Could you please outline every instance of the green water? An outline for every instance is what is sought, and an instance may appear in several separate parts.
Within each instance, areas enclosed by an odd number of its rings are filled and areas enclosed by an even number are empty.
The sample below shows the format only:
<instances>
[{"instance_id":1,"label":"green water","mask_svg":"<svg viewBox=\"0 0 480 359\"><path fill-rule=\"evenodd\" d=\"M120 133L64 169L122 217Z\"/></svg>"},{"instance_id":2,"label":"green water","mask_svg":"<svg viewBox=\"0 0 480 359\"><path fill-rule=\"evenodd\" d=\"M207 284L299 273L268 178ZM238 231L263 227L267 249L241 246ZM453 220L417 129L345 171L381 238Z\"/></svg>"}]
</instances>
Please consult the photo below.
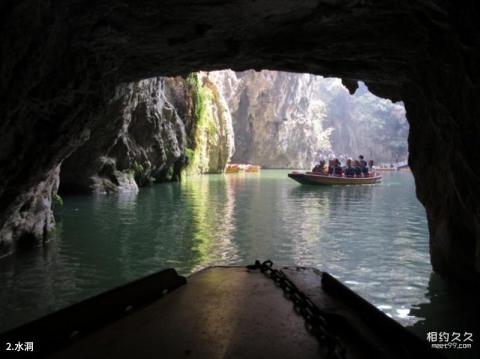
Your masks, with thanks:
<instances>
[{"instance_id":1,"label":"green water","mask_svg":"<svg viewBox=\"0 0 480 359\"><path fill-rule=\"evenodd\" d=\"M423 331L441 322L431 322L430 313L450 315L452 308L437 297L446 298L444 286L431 273L428 250L428 233L424 209L416 198L413 176L408 173L386 173L382 184L362 186L302 186L287 177L287 170L265 170L258 174L211 175L189 178L181 183L166 183L143 189L137 194L131 193L111 195L65 197L64 206L56 209L58 225L57 238L47 245L0 261L0 330L7 329L115 286L167 267L174 267L185 276L207 265L220 264L248 264L257 259L271 259L278 264L294 264L317 267L334 275L402 324L412 326L423 337Z\"/></svg>"}]
</instances>

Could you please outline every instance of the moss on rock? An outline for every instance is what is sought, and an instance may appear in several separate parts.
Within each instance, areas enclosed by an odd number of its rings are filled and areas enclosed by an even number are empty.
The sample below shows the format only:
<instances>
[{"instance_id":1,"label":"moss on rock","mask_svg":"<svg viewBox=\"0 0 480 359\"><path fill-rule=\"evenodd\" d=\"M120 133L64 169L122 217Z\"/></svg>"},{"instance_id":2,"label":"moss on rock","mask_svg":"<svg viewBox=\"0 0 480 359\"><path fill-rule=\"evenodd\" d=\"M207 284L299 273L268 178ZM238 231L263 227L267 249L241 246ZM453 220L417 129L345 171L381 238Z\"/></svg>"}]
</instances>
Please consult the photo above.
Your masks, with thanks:
<instances>
[{"instance_id":1,"label":"moss on rock","mask_svg":"<svg viewBox=\"0 0 480 359\"><path fill-rule=\"evenodd\" d=\"M188 159L188 164L184 171L188 175L207 173L219 173L223 172L227 163L230 158L233 151L233 133L230 114L224 100L220 94L214 83L210 81L206 73L201 72L188 75L187 82L192 100L194 119L191 141L192 146L186 149L186 155Z\"/></svg>"}]
</instances>

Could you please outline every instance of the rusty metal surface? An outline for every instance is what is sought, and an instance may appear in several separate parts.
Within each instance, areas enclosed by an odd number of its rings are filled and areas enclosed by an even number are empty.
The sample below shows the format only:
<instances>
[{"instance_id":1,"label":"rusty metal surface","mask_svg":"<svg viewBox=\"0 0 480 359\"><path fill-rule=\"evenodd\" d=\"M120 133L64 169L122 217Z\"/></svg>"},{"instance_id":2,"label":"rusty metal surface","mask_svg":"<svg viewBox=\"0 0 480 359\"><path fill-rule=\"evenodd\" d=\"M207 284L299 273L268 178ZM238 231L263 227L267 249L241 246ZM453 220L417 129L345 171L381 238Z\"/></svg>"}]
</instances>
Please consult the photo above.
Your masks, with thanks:
<instances>
[{"instance_id":1,"label":"rusty metal surface","mask_svg":"<svg viewBox=\"0 0 480 359\"><path fill-rule=\"evenodd\" d=\"M249 271L245 268L215 267L198 272L190 277L187 285L180 288L153 304L89 336L79 340L69 347L56 353L52 358L239 358L321 358L317 341L305 329L303 319L294 312L291 302L285 299L281 291L272 282L257 271Z\"/></svg>"},{"instance_id":2,"label":"rusty metal surface","mask_svg":"<svg viewBox=\"0 0 480 359\"><path fill-rule=\"evenodd\" d=\"M257 270L248 270L244 267L211 267L189 276L187 285L181 287L148 306L104 328L76 341L69 347L56 352L51 358L194 358L205 359L227 358L240 359L247 358L304 359L325 357L325 348L321 348L318 341L307 332L303 318L294 311L292 302L285 298L281 289L270 279ZM328 314L328 321L346 349L347 359L362 358L438 358L437 353L425 349L424 344L405 335L402 342L395 341L403 328L390 324L391 319L377 313L378 309L358 305L358 300L345 295L343 284L338 288L332 287L326 292L322 285L322 272L312 268L296 267L282 267L283 271L301 291Z\"/></svg>"}]
</instances>

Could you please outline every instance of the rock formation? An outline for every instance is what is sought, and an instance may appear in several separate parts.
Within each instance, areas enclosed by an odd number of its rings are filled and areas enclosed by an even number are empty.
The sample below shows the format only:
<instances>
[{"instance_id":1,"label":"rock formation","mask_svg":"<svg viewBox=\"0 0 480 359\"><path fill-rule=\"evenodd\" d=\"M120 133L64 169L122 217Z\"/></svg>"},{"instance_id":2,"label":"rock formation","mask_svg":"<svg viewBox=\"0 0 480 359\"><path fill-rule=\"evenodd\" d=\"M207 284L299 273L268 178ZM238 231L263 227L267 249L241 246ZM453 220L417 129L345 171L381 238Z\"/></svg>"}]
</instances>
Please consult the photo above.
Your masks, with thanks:
<instances>
[{"instance_id":1,"label":"rock formation","mask_svg":"<svg viewBox=\"0 0 480 359\"><path fill-rule=\"evenodd\" d=\"M119 83L159 76L176 76L199 70L207 71L230 68L236 71L267 69L309 73L341 78L350 91L354 92L356 81L362 80L374 94L396 101L404 101L410 126L409 145L409 161L416 180L418 197L425 206L429 223L432 267L444 277L467 283L480 283L480 140L479 60L480 54L479 3L472 0L448 1L435 0L397 1L389 0L359 1L309 0L291 2L272 0L217 2L104 0L96 2L77 0L50 2L23 0L8 0L1 3L0 88L0 225L3 229L19 214L31 190L47 179L54 168L88 138L92 129L104 120L101 115ZM9 238L2 236L1 243L7 243Z\"/></svg>"},{"instance_id":2,"label":"rock formation","mask_svg":"<svg viewBox=\"0 0 480 359\"><path fill-rule=\"evenodd\" d=\"M317 94L322 78L311 75L271 71L256 72L251 70L236 74L232 71L218 71L210 74L225 93L233 120L236 148L232 162L258 164L265 168L310 168L322 154L324 155L331 151L329 136L331 129L324 128L323 124L325 117L325 104Z\"/></svg>"},{"instance_id":3,"label":"rock formation","mask_svg":"<svg viewBox=\"0 0 480 359\"><path fill-rule=\"evenodd\" d=\"M63 162L61 169L61 192L96 192L100 193L120 191L138 190L137 184L141 186L156 181L169 180L178 176L182 167L186 162L185 151L187 140L184 121L180 117L173 103L179 102L186 108L184 80L180 78L156 78L119 85L104 114L105 119L92 129L90 139ZM176 97L182 97L181 102Z\"/></svg>"},{"instance_id":4,"label":"rock formation","mask_svg":"<svg viewBox=\"0 0 480 359\"><path fill-rule=\"evenodd\" d=\"M34 186L24 193L21 197L17 198L17 202L20 207L2 226L0 232L0 254L23 248L27 248L40 242L47 242L55 228L55 222L52 210L52 203L54 200L61 201L57 193L59 181L59 166L48 172L46 179Z\"/></svg>"},{"instance_id":5,"label":"rock formation","mask_svg":"<svg viewBox=\"0 0 480 359\"><path fill-rule=\"evenodd\" d=\"M338 79L324 79L322 83L323 87L319 95L326 104L325 125L334 129L329 137L334 154L342 156L356 158L359 154L363 154L368 158L380 163L397 162L405 160L408 154L408 123L406 119L405 109L402 103L393 103L389 100L379 98L370 93L365 85L361 81L352 96Z\"/></svg>"},{"instance_id":6,"label":"rock formation","mask_svg":"<svg viewBox=\"0 0 480 359\"><path fill-rule=\"evenodd\" d=\"M347 157L355 157L362 153L379 162L404 160L407 156L407 142L408 128L403 104L394 104L389 100L379 98L370 93L364 84L360 84L355 94L351 95L338 79L327 79L320 76L272 71L255 72L251 70L239 73L227 70L210 72L209 76L218 86L226 98L232 115L235 135L236 151L231 161L239 163L256 163L265 168L310 168L323 156L332 155Z\"/></svg>"},{"instance_id":7,"label":"rock formation","mask_svg":"<svg viewBox=\"0 0 480 359\"><path fill-rule=\"evenodd\" d=\"M215 84L203 72L191 74L188 79L194 108L193 118L196 119L192 124L190 140L191 146L185 150L189 158L189 164L185 171L190 174L211 173L219 173L223 172L227 163L230 159L234 150L234 143L232 121L228 105Z\"/></svg>"},{"instance_id":8,"label":"rock formation","mask_svg":"<svg viewBox=\"0 0 480 359\"><path fill-rule=\"evenodd\" d=\"M104 193L123 191L137 191L138 187L157 182L179 179L183 169L188 165L187 171L193 173L208 173L221 172L232 154L233 138L228 110L214 85L206 80L202 74L194 73L186 79L181 77L169 78L158 77L119 85L104 114L105 119L92 129L90 139L62 163L61 170L61 193L95 192Z\"/></svg>"}]
</instances>

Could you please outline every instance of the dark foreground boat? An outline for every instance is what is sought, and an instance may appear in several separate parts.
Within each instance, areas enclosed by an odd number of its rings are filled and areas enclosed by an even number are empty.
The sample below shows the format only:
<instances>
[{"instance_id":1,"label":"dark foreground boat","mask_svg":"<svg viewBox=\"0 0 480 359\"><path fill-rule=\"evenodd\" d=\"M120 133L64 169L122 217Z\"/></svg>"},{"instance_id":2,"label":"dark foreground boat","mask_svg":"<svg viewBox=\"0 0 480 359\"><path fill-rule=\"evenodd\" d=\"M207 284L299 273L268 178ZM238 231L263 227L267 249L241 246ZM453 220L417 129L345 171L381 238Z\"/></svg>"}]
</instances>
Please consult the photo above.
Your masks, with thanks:
<instances>
[{"instance_id":1,"label":"dark foreground boat","mask_svg":"<svg viewBox=\"0 0 480 359\"><path fill-rule=\"evenodd\" d=\"M368 177L346 177L323 175L318 174L311 172L292 172L288 174L289 177L302 184L325 185L351 185L372 184L381 182L382 177L379 173L374 173Z\"/></svg>"},{"instance_id":2,"label":"dark foreground boat","mask_svg":"<svg viewBox=\"0 0 480 359\"><path fill-rule=\"evenodd\" d=\"M264 266L238 267L210 267L192 275L186 280L171 269L157 273L84 301L1 335L1 343L33 342L33 352L14 352L12 357L47 358L244 358L383 358L442 358L439 353L327 273L304 267L283 267L281 271Z\"/></svg>"}]
</instances>

